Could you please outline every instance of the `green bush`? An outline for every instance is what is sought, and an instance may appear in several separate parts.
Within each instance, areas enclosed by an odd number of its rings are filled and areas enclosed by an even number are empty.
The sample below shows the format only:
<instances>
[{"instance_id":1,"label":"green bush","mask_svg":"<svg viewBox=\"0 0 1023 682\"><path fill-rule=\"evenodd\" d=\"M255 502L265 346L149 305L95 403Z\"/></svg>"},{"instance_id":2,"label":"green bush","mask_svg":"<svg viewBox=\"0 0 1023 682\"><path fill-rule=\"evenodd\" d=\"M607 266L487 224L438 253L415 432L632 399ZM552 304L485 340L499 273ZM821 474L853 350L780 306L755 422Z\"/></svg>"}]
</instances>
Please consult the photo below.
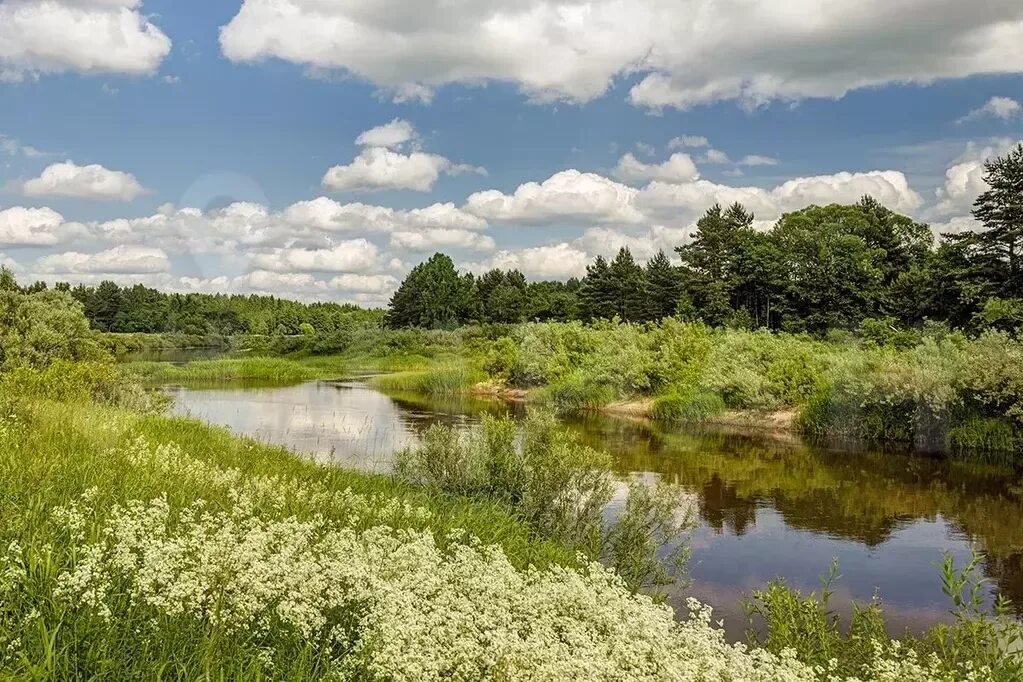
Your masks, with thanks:
<instances>
[{"instance_id":1,"label":"green bush","mask_svg":"<svg viewBox=\"0 0 1023 682\"><path fill-rule=\"evenodd\" d=\"M600 408L613 402L620 396L615 386L607 383L601 383L599 379L589 376L584 371L579 370L561 378L541 391L539 395L541 402L551 405L558 413L569 413L582 410Z\"/></svg>"},{"instance_id":2,"label":"green bush","mask_svg":"<svg viewBox=\"0 0 1023 682\"><path fill-rule=\"evenodd\" d=\"M424 435L422 444L398 453L396 474L413 484L459 496L489 499L506 504L539 535L566 542L594 553L602 524L602 510L611 498L613 483L609 457L579 443L575 435L561 428L552 415L532 412L524 422L521 445L516 442L518 433L515 422L509 418L485 417L480 425L466 432L436 424Z\"/></svg>"},{"instance_id":3,"label":"green bush","mask_svg":"<svg viewBox=\"0 0 1023 682\"><path fill-rule=\"evenodd\" d=\"M398 477L415 485L461 497L491 500L506 506L540 537L562 542L612 566L631 588L653 587L671 582L684 567L688 549L679 539L691 526L690 517L678 514L681 492L678 488L664 485L651 489L641 483L632 483L625 506L615 524L606 523L605 509L612 498L615 483L610 456L581 444L576 434L562 428L552 414L532 412L520 427L512 418L485 417L480 425L466 432L436 424L425 433L422 444L399 453L396 468ZM659 550L666 546L674 547L667 557L659 557Z\"/></svg>"},{"instance_id":4,"label":"green bush","mask_svg":"<svg viewBox=\"0 0 1023 682\"><path fill-rule=\"evenodd\" d=\"M78 361L100 361L109 357L97 341L96 335L90 330L81 305L65 292L47 290L25 295L18 291L0 290L0 371L9 371L20 367L43 368L59 360Z\"/></svg>"},{"instance_id":5,"label":"green bush","mask_svg":"<svg viewBox=\"0 0 1023 682\"><path fill-rule=\"evenodd\" d=\"M669 424L682 425L680 424L696 423L710 419L724 411L726 407L725 401L718 395L711 391L704 391L674 392L657 398L654 403L653 416L656 420Z\"/></svg>"}]
</instances>

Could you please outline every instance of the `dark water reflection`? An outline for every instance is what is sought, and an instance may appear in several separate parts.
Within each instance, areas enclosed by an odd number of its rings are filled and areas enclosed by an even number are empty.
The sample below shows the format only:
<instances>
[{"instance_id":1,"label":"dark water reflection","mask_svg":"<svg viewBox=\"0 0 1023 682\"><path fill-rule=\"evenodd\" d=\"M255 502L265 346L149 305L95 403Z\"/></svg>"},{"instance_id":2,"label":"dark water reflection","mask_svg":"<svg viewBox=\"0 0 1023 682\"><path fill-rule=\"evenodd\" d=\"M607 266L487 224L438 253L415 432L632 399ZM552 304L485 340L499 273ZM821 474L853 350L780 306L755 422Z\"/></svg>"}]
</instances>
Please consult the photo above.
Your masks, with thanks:
<instances>
[{"instance_id":1,"label":"dark water reflection","mask_svg":"<svg viewBox=\"0 0 1023 682\"><path fill-rule=\"evenodd\" d=\"M737 637L743 626L740 596L779 575L800 589L815 590L833 558L838 559L842 576L835 594L840 611L852 600L865 601L879 594L896 629L919 630L949 617L937 566L946 551L964 563L974 547L989 555L984 570L1001 591L1023 606L1023 476L1019 470L889 453L844 451L809 446L799 441L723 432L675 433L633 421L595 416L567 422L587 443L613 453L620 475L667 479L683 486L700 522L692 538L691 594L713 605ZM502 413L515 409L499 402L480 400L437 400L416 395L385 395L354 381L309 383L285 387L172 389L177 410L270 442L283 444L320 457L376 471L389 470L394 451L411 443L432 423L471 425L484 413Z\"/></svg>"}]
</instances>

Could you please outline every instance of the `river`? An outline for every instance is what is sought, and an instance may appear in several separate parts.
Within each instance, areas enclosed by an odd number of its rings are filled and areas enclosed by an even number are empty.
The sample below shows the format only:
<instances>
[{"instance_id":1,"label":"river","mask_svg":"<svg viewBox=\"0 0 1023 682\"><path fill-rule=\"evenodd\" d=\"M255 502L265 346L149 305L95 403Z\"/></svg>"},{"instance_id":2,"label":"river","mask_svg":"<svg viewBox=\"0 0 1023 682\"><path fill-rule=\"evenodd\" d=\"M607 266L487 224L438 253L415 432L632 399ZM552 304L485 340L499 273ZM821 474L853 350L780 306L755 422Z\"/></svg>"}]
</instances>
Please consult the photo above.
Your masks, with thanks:
<instances>
[{"instance_id":1,"label":"river","mask_svg":"<svg viewBox=\"0 0 1023 682\"><path fill-rule=\"evenodd\" d=\"M820 589L819 578L837 558L842 578L834 585L836 610L847 613L850 603L880 596L895 635L907 628L916 632L949 619L949 600L943 595L938 565L947 551L962 565L976 548L988 554L983 569L993 585L1023 607L1023 470L902 454L810 446L797 438L718 431L672 432L641 421L593 415L566 421L586 443L611 452L621 479L637 475L651 482L663 478L681 485L699 520L690 540L693 552L685 593L712 605L734 639L740 637L744 627L743 596L780 575L791 586L807 591ZM383 473L390 469L394 452L413 443L430 424L471 425L486 413L521 413L522 407L482 399L437 399L418 395L384 394L357 379L339 382L312 382L289 386L171 387L175 413L193 416L265 442L284 445L321 460Z\"/></svg>"}]
</instances>

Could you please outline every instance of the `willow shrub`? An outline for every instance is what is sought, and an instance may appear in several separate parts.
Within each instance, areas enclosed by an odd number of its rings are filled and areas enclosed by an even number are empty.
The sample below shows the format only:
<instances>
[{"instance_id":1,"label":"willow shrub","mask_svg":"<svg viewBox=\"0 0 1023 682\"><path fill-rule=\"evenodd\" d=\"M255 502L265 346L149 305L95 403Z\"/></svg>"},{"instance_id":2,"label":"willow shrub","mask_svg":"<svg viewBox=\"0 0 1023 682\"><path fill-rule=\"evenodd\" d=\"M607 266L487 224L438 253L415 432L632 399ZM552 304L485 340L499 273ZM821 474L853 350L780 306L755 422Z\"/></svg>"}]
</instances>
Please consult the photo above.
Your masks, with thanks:
<instances>
[{"instance_id":1,"label":"willow shrub","mask_svg":"<svg viewBox=\"0 0 1023 682\"><path fill-rule=\"evenodd\" d=\"M926 338L909 349L864 347L839 355L830 368L827 382L803 407L799 421L806 432L822 436L909 443L923 449L946 450L951 448L1012 449L1019 443L1023 427L1023 354L1020 343L1000 333L990 333L972 341L955 334L940 339Z\"/></svg>"},{"instance_id":2,"label":"willow shrub","mask_svg":"<svg viewBox=\"0 0 1023 682\"><path fill-rule=\"evenodd\" d=\"M683 569L687 552L680 539L692 521L679 510L681 491L669 485L652 489L640 484L632 484L620 516L609 524L607 511L616 483L609 455L581 444L576 433L562 428L550 413L534 412L520 426L510 418L485 417L480 425L467 431L437 425L428 430L421 444L399 453L396 470L399 476L415 485L452 495L491 500L506 506L540 537L549 538L575 548L593 558L602 558L620 574L633 589L664 584ZM667 546L674 547L663 562L658 560L658 551Z\"/></svg>"}]
</instances>

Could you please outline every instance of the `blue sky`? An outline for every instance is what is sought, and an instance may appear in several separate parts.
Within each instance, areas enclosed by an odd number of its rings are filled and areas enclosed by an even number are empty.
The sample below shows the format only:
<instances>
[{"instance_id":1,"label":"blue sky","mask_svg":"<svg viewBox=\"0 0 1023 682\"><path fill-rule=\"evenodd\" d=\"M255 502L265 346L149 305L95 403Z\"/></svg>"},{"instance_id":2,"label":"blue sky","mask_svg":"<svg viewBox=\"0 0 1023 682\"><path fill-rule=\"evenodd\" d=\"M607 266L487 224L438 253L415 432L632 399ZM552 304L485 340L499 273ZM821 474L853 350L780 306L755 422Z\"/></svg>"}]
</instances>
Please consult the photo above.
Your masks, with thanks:
<instances>
[{"instance_id":1,"label":"blue sky","mask_svg":"<svg viewBox=\"0 0 1023 682\"><path fill-rule=\"evenodd\" d=\"M785 210L869 194L940 229L975 229L967 214L974 195L983 188L980 163L1023 137L1023 4L996 0L966 13L958 0L908 0L902 3L781 0L767 8L739 0L560 1L512 0L323 3L317 0L217 0L188 4L166 0L1 0L0 22L0 259L25 279L142 282L173 290L267 291L290 296L382 303L407 269L436 250L449 251L464 267L521 267L532 278L579 275L588 259L628 244L641 258L683 242L695 218L714 201L748 203L766 228Z\"/></svg>"}]
</instances>

